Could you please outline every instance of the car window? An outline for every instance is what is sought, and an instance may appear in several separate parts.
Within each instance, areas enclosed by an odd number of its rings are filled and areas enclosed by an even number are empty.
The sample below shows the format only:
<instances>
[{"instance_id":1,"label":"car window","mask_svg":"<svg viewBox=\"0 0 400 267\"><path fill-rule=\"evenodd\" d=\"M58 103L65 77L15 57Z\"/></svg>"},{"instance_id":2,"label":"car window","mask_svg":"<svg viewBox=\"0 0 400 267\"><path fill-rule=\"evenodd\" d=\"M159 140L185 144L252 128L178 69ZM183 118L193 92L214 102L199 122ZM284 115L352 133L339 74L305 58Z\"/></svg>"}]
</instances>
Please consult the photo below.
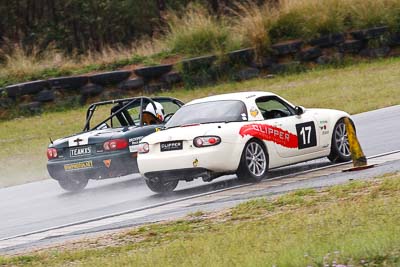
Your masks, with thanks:
<instances>
[{"instance_id":1,"label":"car window","mask_svg":"<svg viewBox=\"0 0 400 267\"><path fill-rule=\"evenodd\" d=\"M95 111L90 121L90 125L93 127L97 125L103 121L103 120L109 116L110 111L109 107L105 106L97 106ZM104 122L108 125L110 125L110 121L106 121L108 122Z\"/></svg>"},{"instance_id":2,"label":"car window","mask_svg":"<svg viewBox=\"0 0 400 267\"><path fill-rule=\"evenodd\" d=\"M243 121L247 121L247 113L245 105L242 101L236 100L226 100L222 101L215 101L199 103L185 106L178 110L175 114L166 125L167 128L181 126L189 124L203 123L226 122Z\"/></svg>"},{"instance_id":3,"label":"car window","mask_svg":"<svg viewBox=\"0 0 400 267\"><path fill-rule=\"evenodd\" d=\"M256 102L257 106L260 110L265 120L270 119L285 117L294 115L295 113L294 109L288 104L286 103L282 100L276 97L272 96L268 97L262 97L257 99Z\"/></svg>"},{"instance_id":4,"label":"car window","mask_svg":"<svg viewBox=\"0 0 400 267\"><path fill-rule=\"evenodd\" d=\"M119 119L115 116L113 117L112 118L112 122L111 127L114 128L122 127L122 125Z\"/></svg>"},{"instance_id":5,"label":"car window","mask_svg":"<svg viewBox=\"0 0 400 267\"><path fill-rule=\"evenodd\" d=\"M133 106L135 107L130 107L127 111L133 120L135 124L140 124L140 106Z\"/></svg>"},{"instance_id":6,"label":"car window","mask_svg":"<svg viewBox=\"0 0 400 267\"><path fill-rule=\"evenodd\" d=\"M171 113L175 113L180 107L179 105L175 103L170 100L166 99L167 100L155 100L158 102L161 104L162 104L164 111L164 115L171 114Z\"/></svg>"}]
</instances>

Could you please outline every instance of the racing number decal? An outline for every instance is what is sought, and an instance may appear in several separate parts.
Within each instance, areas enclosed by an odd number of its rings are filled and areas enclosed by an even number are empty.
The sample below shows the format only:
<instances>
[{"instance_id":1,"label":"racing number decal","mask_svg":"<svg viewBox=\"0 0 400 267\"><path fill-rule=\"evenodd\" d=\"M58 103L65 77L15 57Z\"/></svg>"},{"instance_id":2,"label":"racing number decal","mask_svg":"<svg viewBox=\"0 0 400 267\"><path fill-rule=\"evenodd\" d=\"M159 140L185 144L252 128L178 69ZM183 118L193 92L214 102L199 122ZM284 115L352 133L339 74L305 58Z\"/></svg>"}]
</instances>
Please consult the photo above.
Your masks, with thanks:
<instances>
[{"instance_id":1,"label":"racing number decal","mask_svg":"<svg viewBox=\"0 0 400 267\"><path fill-rule=\"evenodd\" d=\"M298 149L302 149L316 146L317 144L316 135L316 131L314 122L310 121L312 122L300 123L302 124L296 124L296 129L298 137Z\"/></svg>"}]
</instances>

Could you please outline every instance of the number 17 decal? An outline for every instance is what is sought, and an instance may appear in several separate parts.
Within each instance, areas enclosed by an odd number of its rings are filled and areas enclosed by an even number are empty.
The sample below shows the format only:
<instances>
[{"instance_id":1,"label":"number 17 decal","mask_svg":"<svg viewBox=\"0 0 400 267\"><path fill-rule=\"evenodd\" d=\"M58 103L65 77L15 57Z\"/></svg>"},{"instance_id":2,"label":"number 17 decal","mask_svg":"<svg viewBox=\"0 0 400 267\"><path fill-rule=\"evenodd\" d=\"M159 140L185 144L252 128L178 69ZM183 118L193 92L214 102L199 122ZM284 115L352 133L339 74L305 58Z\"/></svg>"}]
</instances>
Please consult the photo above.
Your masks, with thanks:
<instances>
[{"instance_id":1,"label":"number 17 decal","mask_svg":"<svg viewBox=\"0 0 400 267\"><path fill-rule=\"evenodd\" d=\"M300 123L302 124L296 124L296 129L298 137L298 148L301 149L317 146L316 133L315 126L314 122L310 121L312 122Z\"/></svg>"}]
</instances>

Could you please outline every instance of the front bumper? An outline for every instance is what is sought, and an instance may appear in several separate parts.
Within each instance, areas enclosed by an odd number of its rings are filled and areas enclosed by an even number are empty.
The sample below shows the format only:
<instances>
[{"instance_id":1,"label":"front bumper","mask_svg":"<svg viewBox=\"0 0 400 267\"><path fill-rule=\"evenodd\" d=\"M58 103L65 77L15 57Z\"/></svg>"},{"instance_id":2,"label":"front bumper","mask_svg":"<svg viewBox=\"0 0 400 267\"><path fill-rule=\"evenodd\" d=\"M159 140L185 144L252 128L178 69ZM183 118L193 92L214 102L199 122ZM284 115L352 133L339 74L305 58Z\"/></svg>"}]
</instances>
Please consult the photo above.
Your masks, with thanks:
<instances>
[{"instance_id":1,"label":"front bumper","mask_svg":"<svg viewBox=\"0 0 400 267\"><path fill-rule=\"evenodd\" d=\"M138 166L141 174L148 179L156 177L166 180L173 180L177 179L182 180L208 176L220 173L231 173L236 171L239 165L241 155L243 147L237 144L221 143L217 146L197 148L191 145L191 142L184 142L182 150L164 152L160 152L159 144L150 145L150 152L146 154L139 154L138 159Z\"/></svg>"},{"instance_id":2,"label":"front bumper","mask_svg":"<svg viewBox=\"0 0 400 267\"><path fill-rule=\"evenodd\" d=\"M132 153L125 151L116 153L92 156L93 157L84 157L77 159L54 160L48 161L47 166L48 171L51 177L56 180L64 179L70 177L80 177L90 179L101 179L117 177L138 172L136 153Z\"/></svg>"}]
</instances>

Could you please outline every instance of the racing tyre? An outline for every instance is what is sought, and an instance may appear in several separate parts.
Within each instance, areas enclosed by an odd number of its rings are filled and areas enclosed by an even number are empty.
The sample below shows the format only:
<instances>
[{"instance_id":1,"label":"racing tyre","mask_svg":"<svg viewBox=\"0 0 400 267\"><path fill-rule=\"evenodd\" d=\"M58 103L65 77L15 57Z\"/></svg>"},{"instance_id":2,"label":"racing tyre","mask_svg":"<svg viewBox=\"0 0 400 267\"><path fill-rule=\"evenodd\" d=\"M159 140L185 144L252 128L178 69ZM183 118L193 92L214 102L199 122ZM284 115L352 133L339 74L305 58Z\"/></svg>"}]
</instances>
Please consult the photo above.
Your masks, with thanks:
<instances>
[{"instance_id":1,"label":"racing tyre","mask_svg":"<svg viewBox=\"0 0 400 267\"><path fill-rule=\"evenodd\" d=\"M65 178L67 179L62 179L58 180L60 186L65 190L71 192L78 192L84 189L88 183L88 179L86 178Z\"/></svg>"},{"instance_id":2,"label":"racing tyre","mask_svg":"<svg viewBox=\"0 0 400 267\"><path fill-rule=\"evenodd\" d=\"M351 156L349 143L346 129L345 124L343 119L340 119L336 124L333 130L331 144L331 151L328 157L328 159L332 162L336 163L337 162L344 162L349 161L351 160Z\"/></svg>"},{"instance_id":3,"label":"racing tyre","mask_svg":"<svg viewBox=\"0 0 400 267\"><path fill-rule=\"evenodd\" d=\"M267 176L268 167L269 163L269 157L267 152L264 146L260 140L253 139L246 144L242 153L241 159L237 173L238 179L243 181L258 182Z\"/></svg>"},{"instance_id":4,"label":"racing tyre","mask_svg":"<svg viewBox=\"0 0 400 267\"><path fill-rule=\"evenodd\" d=\"M177 186L179 182L179 180L173 181L161 181L163 180L155 181L151 181L146 179L146 183L150 190L157 193L163 193L172 192Z\"/></svg>"}]
</instances>

